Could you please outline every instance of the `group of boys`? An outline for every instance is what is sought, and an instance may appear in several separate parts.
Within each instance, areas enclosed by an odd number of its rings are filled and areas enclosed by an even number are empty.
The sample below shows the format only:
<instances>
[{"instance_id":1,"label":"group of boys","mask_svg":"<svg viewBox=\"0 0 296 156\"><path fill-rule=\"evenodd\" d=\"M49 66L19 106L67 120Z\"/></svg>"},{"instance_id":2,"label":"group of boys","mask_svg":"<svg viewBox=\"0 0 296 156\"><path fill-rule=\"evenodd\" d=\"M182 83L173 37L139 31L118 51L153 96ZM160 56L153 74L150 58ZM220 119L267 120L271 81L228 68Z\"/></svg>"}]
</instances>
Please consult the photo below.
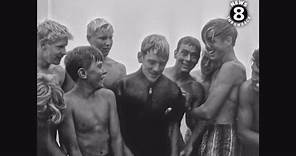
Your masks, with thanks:
<instances>
[{"instance_id":1,"label":"group of boys","mask_svg":"<svg viewBox=\"0 0 296 156\"><path fill-rule=\"evenodd\" d=\"M38 135L37 140L43 140L37 146L39 155L99 156L118 156L122 155L133 156L188 156L192 155L211 156L236 156L242 154L259 155L259 48L253 52L252 76L251 80L246 80L245 66L235 56L234 48L237 36L237 29L225 19L212 19L202 29L202 40L206 49L202 51L201 45L198 39L188 36L181 38L174 53L175 62L174 66L165 68L169 57L169 44L164 36L157 34L152 34L145 37L137 54L138 61L141 65L137 72L126 74L126 67L108 56L113 43L113 26L103 18L96 18L87 25L87 40L91 46L79 46L66 53L65 49L69 40L73 38L65 26L48 19L37 26L37 73L51 74L57 85L61 87L64 93L61 100L65 106L61 110L61 122L54 124L49 124L44 128L41 123L36 132L48 135ZM181 136L180 125L184 114L188 128L185 139ZM191 72L198 62L201 56L201 70ZM59 66L61 58L65 55L65 69ZM55 141L57 130L59 141ZM49 103L55 103L52 99Z\"/></svg>"}]
</instances>

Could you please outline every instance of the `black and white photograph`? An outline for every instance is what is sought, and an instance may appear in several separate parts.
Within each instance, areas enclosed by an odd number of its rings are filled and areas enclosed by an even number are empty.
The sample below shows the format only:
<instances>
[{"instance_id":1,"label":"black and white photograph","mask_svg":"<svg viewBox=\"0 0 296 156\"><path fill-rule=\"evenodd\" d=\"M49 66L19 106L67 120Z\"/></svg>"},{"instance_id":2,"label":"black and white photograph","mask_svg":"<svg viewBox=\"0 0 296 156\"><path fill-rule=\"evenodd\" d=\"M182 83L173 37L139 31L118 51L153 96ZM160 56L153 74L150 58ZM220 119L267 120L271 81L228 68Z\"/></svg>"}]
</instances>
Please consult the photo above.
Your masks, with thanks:
<instances>
[{"instance_id":1,"label":"black and white photograph","mask_svg":"<svg viewBox=\"0 0 296 156\"><path fill-rule=\"evenodd\" d=\"M36 148L38 156L259 156L259 0L71 0L37 0L37 143Z\"/></svg>"}]
</instances>

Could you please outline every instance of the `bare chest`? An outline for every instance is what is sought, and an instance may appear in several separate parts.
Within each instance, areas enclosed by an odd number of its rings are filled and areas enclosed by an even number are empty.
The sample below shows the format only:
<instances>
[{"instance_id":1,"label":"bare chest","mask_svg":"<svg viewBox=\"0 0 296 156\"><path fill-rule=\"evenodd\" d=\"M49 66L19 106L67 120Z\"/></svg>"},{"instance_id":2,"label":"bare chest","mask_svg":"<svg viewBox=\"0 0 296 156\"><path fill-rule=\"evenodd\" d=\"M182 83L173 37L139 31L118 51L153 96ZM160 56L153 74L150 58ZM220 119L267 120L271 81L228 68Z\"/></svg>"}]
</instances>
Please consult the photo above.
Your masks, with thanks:
<instances>
[{"instance_id":1,"label":"bare chest","mask_svg":"<svg viewBox=\"0 0 296 156\"><path fill-rule=\"evenodd\" d=\"M74 112L73 117L74 115L75 128L80 132L98 131L107 128L109 115L107 101L101 100L97 101L80 101L80 103L77 103Z\"/></svg>"}]
</instances>

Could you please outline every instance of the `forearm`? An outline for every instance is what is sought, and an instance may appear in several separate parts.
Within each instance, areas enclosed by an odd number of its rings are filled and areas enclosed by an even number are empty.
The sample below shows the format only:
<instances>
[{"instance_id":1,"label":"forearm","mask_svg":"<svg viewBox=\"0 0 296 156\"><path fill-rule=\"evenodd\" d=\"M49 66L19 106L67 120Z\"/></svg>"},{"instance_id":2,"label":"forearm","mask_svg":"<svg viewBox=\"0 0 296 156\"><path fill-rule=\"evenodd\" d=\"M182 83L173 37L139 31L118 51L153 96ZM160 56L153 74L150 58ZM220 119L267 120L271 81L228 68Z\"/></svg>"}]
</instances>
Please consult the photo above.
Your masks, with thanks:
<instances>
[{"instance_id":1,"label":"forearm","mask_svg":"<svg viewBox=\"0 0 296 156\"><path fill-rule=\"evenodd\" d=\"M199 107L195 108L192 109L191 114L195 119L211 120L211 119L213 115L212 114L214 113L212 113L206 109L205 105L204 104Z\"/></svg>"},{"instance_id":2,"label":"forearm","mask_svg":"<svg viewBox=\"0 0 296 156\"><path fill-rule=\"evenodd\" d=\"M195 125L194 129L191 136L190 137L187 144L185 145L188 146L192 146L195 141L200 137L201 137L201 135L205 128L207 124L207 121L205 120L200 120L197 125Z\"/></svg>"},{"instance_id":3,"label":"forearm","mask_svg":"<svg viewBox=\"0 0 296 156\"><path fill-rule=\"evenodd\" d=\"M115 156L123 156L123 144L122 139L121 137L117 137L112 139L112 143L111 143L114 155Z\"/></svg>"},{"instance_id":4,"label":"forearm","mask_svg":"<svg viewBox=\"0 0 296 156\"><path fill-rule=\"evenodd\" d=\"M253 131L248 129L244 130L243 130L239 132L239 136L242 141L247 144L251 144L254 145L259 146L259 133Z\"/></svg>"}]
</instances>

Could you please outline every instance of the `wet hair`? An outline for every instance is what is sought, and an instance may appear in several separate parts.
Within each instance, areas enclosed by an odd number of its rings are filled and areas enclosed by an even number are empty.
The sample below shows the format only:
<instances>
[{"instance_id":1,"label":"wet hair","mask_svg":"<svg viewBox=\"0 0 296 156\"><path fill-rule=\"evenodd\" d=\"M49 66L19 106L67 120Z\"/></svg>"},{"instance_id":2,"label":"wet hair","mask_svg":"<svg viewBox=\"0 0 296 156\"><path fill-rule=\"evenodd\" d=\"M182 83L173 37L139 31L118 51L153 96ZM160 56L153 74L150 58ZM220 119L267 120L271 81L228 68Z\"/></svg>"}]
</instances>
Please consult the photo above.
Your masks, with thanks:
<instances>
[{"instance_id":1,"label":"wet hair","mask_svg":"<svg viewBox=\"0 0 296 156\"><path fill-rule=\"evenodd\" d=\"M202 29L202 41L205 43L210 40L211 42L213 39L213 38L218 36L219 37L223 40L227 38L228 36L232 37L232 46L235 46L236 40L238 34L237 30L234 25L231 24L227 19L217 18L218 19L213 19L206 23Z\"/></svg>"},{"instance_id":2,"label":"wet hair","mask_svg":"<svg viewBox=\"0 0 296 156\"><path fill-rule=\"evenodd\" d=\"M97 18L93 20L88 23L87 28L87 38L88 38L94 34L99 30L101 31L102 30L107 30L112 29L113 32L113 27L109 22L102 18Z\"/></svg>"},{"instance_id":3,"label":"wet hair","mask_svg":"<svg viewBox=\"0 0 296 156\"><path fill-rule=\"evenodd\" d=\"M141 45L141 52L145 55L151 50L156 50L156 55L166 59L169 58L169 44L165 37L161 35L157 34L151 34L144 38Z\"/></svg>"},{"instance_id":4,"label":"wet hair","mask_svg":"<svg viewBox=\"0 0 296 156\"><path fill-rule=\"evenodd\" d=\"M81 46L74 48L72 51L68 52L66 56L64 61L65 65L66 72L68 73L73 80L73 81L77 82L78 78L79 78L78 71L81 68L88 69L90 66L93 60L98 61L102 61L103 57L103 56L100 50L94 47L90 46Z\"/></svg>"},{"instance_id":5,"label":"wet hair","mask_svg":"<svg viewBox=\"0 0 296 156\"><path fill-rule=\"evenodd\" d=\"M257 49L255 49L252 55L252 60L257 66L258 68L259 66L259 48Z\"/></svg>"},{"instance_id":6,"label":"wet hair","mask_svg":"<svg viewBox=\"0 0 296 156\"><path fill-rule=\"evenodd\" d=\"M51 20L47 19L39 24L38 23L37 30L37 39L42 43L53 43L60 39L65 38L69 39L67 40L72 40L73 38L72 34L69 31L67 27L63 25L58 23L58 22Z\"/></svg>"},{"instance_id":7,"label":"wet hair","mask_svg":"<svg viewBox=\"0 0 296 156\"><path fill-rule=\"evenodd\" d=\"M61 122L62 118L63 111L66 107L63 97L64 93L60 86L54 80L52 75L40 73L37 73L37 117L38 125L53 124L57 124Z\"/></svg>"},{"instance_id":8,"label":"wet hair","mask_svg":"<svg viewBox=\"0 0 296 156\"><path fill-rule=\"evenodd\" d=\"M195 47L196 51L200 53L201 49L201 46L199 40L193 37L189 36L184 36L186 37L182 37L178 42L176 51L177 50L178 51L181 45L181 44L193 46Z\"/></svg>"}]
</instances>

